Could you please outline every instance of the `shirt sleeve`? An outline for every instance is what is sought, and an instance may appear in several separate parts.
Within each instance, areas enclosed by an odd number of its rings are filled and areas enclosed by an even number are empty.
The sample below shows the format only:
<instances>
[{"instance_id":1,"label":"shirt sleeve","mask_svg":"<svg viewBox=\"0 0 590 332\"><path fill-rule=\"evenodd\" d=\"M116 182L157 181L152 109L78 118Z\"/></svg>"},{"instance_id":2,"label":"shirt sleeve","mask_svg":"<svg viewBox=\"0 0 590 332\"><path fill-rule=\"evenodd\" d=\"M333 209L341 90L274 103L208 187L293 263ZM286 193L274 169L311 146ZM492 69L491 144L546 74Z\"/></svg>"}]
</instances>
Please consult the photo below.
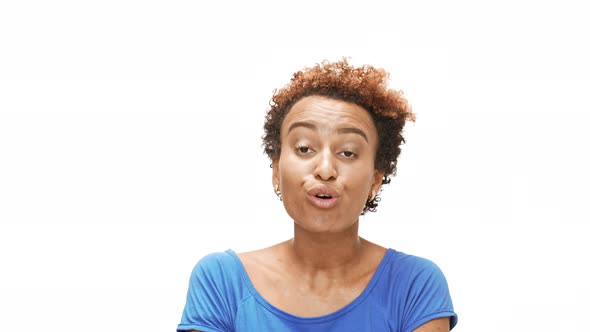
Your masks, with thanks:
<instances>
[{"instance_id":1,"label":"shirt sleeve","mask_svg":"<svg viewBox=\"0 0 590 332\"><path fill-rule=\"evenodd\" d=\"M231 275L231 271L227 271L227 253L215 253L206 256L197 263L193 270L190 278L185 307L177 331L196 330L207 332L225 332L232 331L232 291L231 282L227 280L227 276Z\"/></svg>"},{"instance_id":2,"label":"shirt sleeve","mask_svg":"<svg viewBox=\"0 0 590 332\"><path fill-rule=\"evenodd\" d=\"M457 324L458 317L454 310L447 282L443 273L437 265L430 261L425 259L421 259L419 264L416 265L413 271L406 300L405 308L403 314L404 315L402 332L411 332L429 321L437 318L446 317L450 317L450 330Z\"/></svg>"}]
</instances>

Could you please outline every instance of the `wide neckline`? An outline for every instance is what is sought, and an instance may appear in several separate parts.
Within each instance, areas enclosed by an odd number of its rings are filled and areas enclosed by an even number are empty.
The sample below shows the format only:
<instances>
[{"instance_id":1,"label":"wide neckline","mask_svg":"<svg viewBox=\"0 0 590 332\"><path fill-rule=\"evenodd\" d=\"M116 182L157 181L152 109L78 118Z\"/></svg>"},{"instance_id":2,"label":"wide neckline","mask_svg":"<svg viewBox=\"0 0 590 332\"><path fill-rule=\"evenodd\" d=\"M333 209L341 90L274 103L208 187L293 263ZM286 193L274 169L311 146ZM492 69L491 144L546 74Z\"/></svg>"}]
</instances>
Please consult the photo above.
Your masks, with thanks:
<instances>
[{"instance_id":1,"label":"wide neckline","mask_svg":"<svg viewBox=\"0 0 590 332\"><path fill-rule=\"evenodd\" d=\"M385 267L395 252L396 251L390 248L386 252L366 287L356 298L346 305L336 311L326 315L310 317L304 317L291 314L275 306L268 301L258 292L248 274L243 263L237 254L232 249L225 250L234 260L238 268L240 276L245 285L257 302L273 313L285 319L295 322L305 324L311 324L327 322L343 316L355 308L365 300L370 295L382 274Z\"/></svg>"}]
</instances>

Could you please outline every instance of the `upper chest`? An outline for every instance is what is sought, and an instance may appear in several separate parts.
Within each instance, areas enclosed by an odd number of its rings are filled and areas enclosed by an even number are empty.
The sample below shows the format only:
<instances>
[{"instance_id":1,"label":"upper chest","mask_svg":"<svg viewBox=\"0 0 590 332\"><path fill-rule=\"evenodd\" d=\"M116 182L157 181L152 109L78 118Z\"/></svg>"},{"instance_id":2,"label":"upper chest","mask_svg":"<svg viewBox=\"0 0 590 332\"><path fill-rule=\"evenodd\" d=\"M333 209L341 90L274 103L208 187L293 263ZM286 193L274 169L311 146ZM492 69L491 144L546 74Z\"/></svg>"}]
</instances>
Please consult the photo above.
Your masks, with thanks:
<instances>
[{"instance_id":1,"label":"upper chest","mask_svg":"<svg viewBox=\"0 0 590 332\"><path fill-rule=\"evenodd\" d=\"M315 275L300 273L295 269L284 266L274 266L254 257L243 257L242 261L251 282L260 296L273 306L292 315L303 317L314 317L328 315L350 304L363 293L369 284L377 267L363 266L356 266L356 273L352 273L345 278L338 278L325 274L319 273Z\"/></svg>"}]
</instances>

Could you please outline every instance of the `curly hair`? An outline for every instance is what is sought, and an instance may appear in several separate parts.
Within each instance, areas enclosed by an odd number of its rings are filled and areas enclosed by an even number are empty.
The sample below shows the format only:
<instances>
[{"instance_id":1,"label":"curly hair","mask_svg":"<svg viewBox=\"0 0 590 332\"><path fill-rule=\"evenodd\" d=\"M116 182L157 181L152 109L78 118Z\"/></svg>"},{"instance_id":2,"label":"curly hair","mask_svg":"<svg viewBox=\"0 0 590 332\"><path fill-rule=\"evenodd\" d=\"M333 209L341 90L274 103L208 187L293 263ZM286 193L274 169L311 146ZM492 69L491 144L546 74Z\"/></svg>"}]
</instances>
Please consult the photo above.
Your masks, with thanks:
<instances>
[{"instance_id":1,"label":"curly hair","mask_svg":"<svg viewBox=\"0 0 590 332\"><path fill-rule=\"evenodd\" d=\"M357 104L367 110L371 116L377 129L378 139L378 145L374 168L385 173L381 184L388 184L396 172L397 159L401 151L400 145L405 142L402 132L406 121L415 121L415 116L402 92L388 88L387 83L390 74L383 69L366 65L358 67L353 67L346 58L336 62L325 61L312 67L307 67L293 75L289 84L282 88L273 92L273 96L270 102L270 108L267 112L264 126L263 145L266 155L272 160L278 159L281 152L280 129L286 115L294 104L304 97L312 95L319 95ZM376 197L367 201L361 214L376 211L380 198Z\"/></svg>"}]
</instances>

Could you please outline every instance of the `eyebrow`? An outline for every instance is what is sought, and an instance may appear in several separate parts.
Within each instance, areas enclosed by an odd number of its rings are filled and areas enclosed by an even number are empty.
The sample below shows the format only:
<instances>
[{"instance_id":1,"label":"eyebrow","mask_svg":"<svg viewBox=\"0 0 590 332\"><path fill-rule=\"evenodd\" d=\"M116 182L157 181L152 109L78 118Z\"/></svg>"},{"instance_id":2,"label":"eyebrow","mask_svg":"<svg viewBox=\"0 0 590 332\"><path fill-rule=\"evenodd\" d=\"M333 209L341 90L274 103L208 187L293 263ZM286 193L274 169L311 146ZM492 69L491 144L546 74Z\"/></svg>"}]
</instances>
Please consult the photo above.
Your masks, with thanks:
<instances>
[{"instance_id":1,"label":"eyebrow","mask_svg":"<svg viewBox=\"0 0 590 332\"><path fill-rule=\"evenodd\" d=\"M308 122L294 122L289 128L287 133L289 133L294 129L298 127L304 127L312 130L317 131L317 127L313 124Z\"/></svg>"},{"instance_id":2,"label":"eyebrow","mask_svg":"<svg viewBox=\"0 0 590 332\"><path fill-rule=\"evenodd\" d=\"M337 131L340 134L345 134L350 133L357 134L362 137L363 137L368 144L368 138L366 134L361 130L357 128L351 127L348 127L344 128L338 128ZM311 123L307 122L294 122L289 128L287 133L291 132L294 129L298 127L302 127L317 131L317 126Z\"/></svg>"},{"instance_id":3,"label":"eyebrow","mask_svg":"<svg viewBox=\"0 0 590 332\"><path fill-rule=\"evenodd\" d=\"M366 134L361 130L357 128L352 127L350 128L341 128L337 129L337 132L343 134L348 133L352 133L357 134L363 137L368 144L368 139Z\"/></svg>"}]
</instances>

